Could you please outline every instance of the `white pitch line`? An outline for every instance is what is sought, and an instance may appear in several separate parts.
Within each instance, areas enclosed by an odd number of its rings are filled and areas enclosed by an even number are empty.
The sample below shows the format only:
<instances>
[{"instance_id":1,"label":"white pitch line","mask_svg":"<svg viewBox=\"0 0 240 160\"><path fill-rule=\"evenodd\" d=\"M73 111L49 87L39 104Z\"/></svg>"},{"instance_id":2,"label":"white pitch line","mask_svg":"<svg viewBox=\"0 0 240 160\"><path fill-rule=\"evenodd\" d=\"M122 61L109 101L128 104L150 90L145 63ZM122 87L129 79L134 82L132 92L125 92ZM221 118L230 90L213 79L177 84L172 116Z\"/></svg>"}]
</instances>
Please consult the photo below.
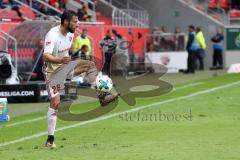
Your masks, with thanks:
<instances>
[{"instance_id":1,"label":"white pitch line","mask_svg":"<svg viewBox=\"0 0 240 160\"><path fill-rule=\"evenodd\" d=\"M196 83L190 84L178 87L177 87L172 90L179 90L188 88L200 85L205 84L202 82L198 82Z\"/></svg>"},{"instance_id":2,"label":"white pitch line","mask_svg":"<svg viewBox=\"0 0 240 160\"><path fill-rule=\"evenodd\" d=\"M22 121L14 123L9 124L4 126L0 126L0 129L3 128L9 127L16 126L24 124L33 122L38 121L45 119L46 119L46 116L41 116L43 117L39 117L32 119L24 121Z\"/></svg>"},{"instance_id":3,"label":"white pitch line","mask_svg":"<svg viewBox=\"0 0 240 160\"><path fill-rule=\"evenodd\" d=\"M143 109L158 105L162 105L164 104L186 99L201 95L219 90L234 86L240 84L240 81L232 83L231 83L224 85L201 91L185 96L178 97L167 100L160 102L155 103L147 105L132 109L122 112L112 114L97 118L92 120L81 122L71 125L56 129L56 132L62 131L68 129L78 127L87 124L97 122L111 118L127 113L131 113L136 111L143 110ZM0 147L6 146L8 145L17 143L32 139L37 138L41 136L47 135L47 132L43 132L29 136L17 139L12 141L6 142L0 144Z\"/></svg>"},{"instance_id":4,"label":"white pitch line","mask_svg":"<svg viewBox=\"0 0 240 160\"><path fill-rule=\"evenodd\" d=\"M46 116L41 116L43 117L39 117L32 119L27 120L14 123L6 125L0 126L0 129L8 127L16 126L25 124L34 122L46 119ZM177 90L189 88L195 86L205 84L202 82L196 82L198 83L189 84L174 88L174 90Z\"/></svg>"}]
</instances>

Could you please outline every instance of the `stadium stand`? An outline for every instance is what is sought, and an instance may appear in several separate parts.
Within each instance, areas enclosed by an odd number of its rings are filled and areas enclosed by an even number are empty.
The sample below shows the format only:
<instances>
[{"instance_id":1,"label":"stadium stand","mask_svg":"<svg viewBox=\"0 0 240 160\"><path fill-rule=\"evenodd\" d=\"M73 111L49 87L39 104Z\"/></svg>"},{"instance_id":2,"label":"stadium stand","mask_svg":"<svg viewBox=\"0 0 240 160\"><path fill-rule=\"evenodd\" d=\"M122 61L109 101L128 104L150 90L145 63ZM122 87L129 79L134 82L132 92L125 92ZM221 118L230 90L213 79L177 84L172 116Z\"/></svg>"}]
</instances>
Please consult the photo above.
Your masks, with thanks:
<instances>
[{"instance_id":1,"label":"stadium stand","mask_svg":"<svg viewBox=\"0 0 240 160\"><path fill-rule=\"evenodd\" d=\"M239 1L229 0L189 0L187 1L185 0L186 3L193 6L197 9L213 18L214 19L220 22L220 23L233 25L234 24L239 24L240 22L240 13L239 15L240 10L240 6Z\"/></svg>"},{"instance_id":2,"label":"stadium stand","mask_svg":"<svg viewBox=\"0 0 240 160\"><path fill-rule=\"evenodd\" d=\"M218 0L209 0L208 4L208 8L211 9L216 9L218 6Z\"/></svg>"},{"instance_id":3,"label":"stadium stand","mask_svg":"<svg viewBox=\"0 0 240 160\"><path fill-rule=\"evenodd\" d=\"M113 4L104 0L100 1L79 0L67 1L63 4L62 1L50 1L47 3L39 0L33 1L30 0L24 1L15 0L19 6L20 10L25 18L20 18L15 11L9 10L0 10L0 18L2 18L2 22L0 22L0 27L5 34L10 37L13 37L14 40L8 40L7 46L6 48L16 63L19 74L24 77L25 73L30 73L33 66L32 60L33 60L34 53L38 47L39 40L43 40L45 35L50 28L58 23L60 19L59 16L65 8L77 11L80 8L85 6L87 10L86 14L93 16L91 21L80 19L80 20L89 22L84 22L79 25L79 30L87 28L91 37L94 39L94 55L101 59L102 59L102 52L99 48L99 43L108 29L114 29L124 36L132 45L131 53L140 59L143 57L144 51L144 36L150 32L148 24L148 16L144 10L143 18L127 11L127 9L123 10L118 8ZM132 34L129 33L129 27L131 27ZM111 14L106 14L106 8L109 13ZM100 68L101 64L97 67ZM25 76L24 80L27 80Z\"/></svg>"}]
</instances>

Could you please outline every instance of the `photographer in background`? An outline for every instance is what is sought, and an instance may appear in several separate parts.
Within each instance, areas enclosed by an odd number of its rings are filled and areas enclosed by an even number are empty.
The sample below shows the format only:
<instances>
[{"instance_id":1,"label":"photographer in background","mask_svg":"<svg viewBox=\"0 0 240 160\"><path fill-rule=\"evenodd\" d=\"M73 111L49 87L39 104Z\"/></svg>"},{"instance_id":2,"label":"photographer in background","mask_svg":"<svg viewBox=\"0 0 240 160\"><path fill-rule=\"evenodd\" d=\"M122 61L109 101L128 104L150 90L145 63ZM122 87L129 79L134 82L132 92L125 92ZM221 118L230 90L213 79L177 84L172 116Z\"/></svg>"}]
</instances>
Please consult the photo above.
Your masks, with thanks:
<instances>
[{"instance_id":1,"label":"photographer in background","mask_svg":"<svg viewBox=\"0 0 240 160\"><path fill-rule=\"evenodd\" d=\"M193 74L195 73L196 61L196 56L198 48L197 40L196 36L195 27L192 25L191 24L188 28L189 33L188 38L187 46L186 50L188 51L188 61L187 59L188 65L188 69L183 73L188 74Z\"/></svg>"},{"instance_id":2,"label":"photographer in background","mask_svg":"<svg viewBox=\"0 0 240 160\"><path fill-rule=\"evenodd\" d=\"M106 35L102 40L100 43L100 48L102 48L103 52L104 62L102 71L109 76L110 76L111 67L111 63L112 57L116 52L116 49L117 45L116 40L112 37L111 30L107 30L107 34Z\"/></svg>"},{"instance_id":3,"label":"photographer in background","mask_svg":"<svg viewBox=\"0 0 240 160\"><path fill-rule=\"evenodd\" d=\"M125 37L124 37L119 33L115 30L112 31L115 36L116 44L117 44L116 49L116 54L114 54L112 58L111 67L112 75L118 75L125 76L127 73L128 64L127 62L128 56L128 52L131 44L129 44L129 40L128 42Z\"/></svg>"},{"instance_id":4,"label":"photographer in background","mask_svg":"<svg viewBox=\"0 0 240 160\"><path fill-rule=\"evenodd\" d=\"M0 51L0 84L19 84L20 82L20 81L17 75L17 70L13 65L11 61L11 59L10 54L6 53L8 52Z\"/></svg>"}]
</instances>

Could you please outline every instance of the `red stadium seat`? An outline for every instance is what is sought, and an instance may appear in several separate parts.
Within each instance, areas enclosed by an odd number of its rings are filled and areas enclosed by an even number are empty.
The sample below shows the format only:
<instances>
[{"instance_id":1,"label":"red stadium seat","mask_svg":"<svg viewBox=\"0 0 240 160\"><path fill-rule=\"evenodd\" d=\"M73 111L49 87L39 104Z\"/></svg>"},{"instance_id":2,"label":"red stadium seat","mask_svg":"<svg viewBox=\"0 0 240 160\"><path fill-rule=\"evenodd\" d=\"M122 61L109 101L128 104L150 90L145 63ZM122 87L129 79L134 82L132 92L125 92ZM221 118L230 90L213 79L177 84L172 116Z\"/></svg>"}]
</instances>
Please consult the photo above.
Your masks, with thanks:
<instances>
[{"instance_id":1,"label":"red stadium seat","mask_svg":"<svg viewBox=\"0 0 240 160\"><path fill-rule=\"evenodd\" d=\"M220 0L219 4L220 8L227 9L229 9L229 0Z\"/></svg>"},{"instance_id":2,"label":"red stadium seat","mask_svg":"<svg viewBox=\"0 0 240 160\"><path fill-rule=\"evenodd\" d=\"M24 17L26 17L33 20L36 18L34 13L33 13L31 8L26 6L22 6L24 5L20 6L20 9Z\"/></svg>"},{"instance_id":3,"label":"red stadium seat","mask_svg":"<svg viewBox=\"0 0 240 160\"><path fill-rule=\"evenodd\" d=\"M240 18L240 10L234 9L233 9L229 11L229 17L232 18Z\"/></svg>"},{"instance_id":4,"label":"red stadium seat","mask_svg":"<svg viewBox=\"0 0 240 160\"><path fill-rule=\"evenodd\" d=\"M33 56L33 52L31 48L30 48L28 49L27 50L27 58L32 58Z\"/></svg>"},{"instance_id":5,"label":"red stadium seat","mask_svg":"<svg viewBox=\"0 0 240 160\"><path fill-rule=\"evenodd\" d=\"M24 52L23 49L18 49L18 53L17 51L18 55L18 58L25 58Z\"/></svg>"},{"instance_id":6,"label":"red stadium seat","mask_svg":"<svg viewBox=\"0 0 240 160\"><path fill-rule=\"evenodd\" d=\"M15 57L14 54L14 53L13 49L9 49L8 51L11 56L11 58Z\"/></svg>"},{"instance_id":7,"label":"red stadium seat","mask_svg":"<svg viewBox=\"0 0 240 160\"><path fill-rule=\"evenodd\" d=\"M219 0L209 0L208 7L210 9L216 9L218 6Z\"/></svg>"},{"instance_id":8,"label":"red stadium seat","mask_svg":"<svg viewBox=\"0 0 240 160\"><path fill-rule=\"evenodd\" d=\"M9 10L5 11L7 10L2 10L4 11L0 11L0 19L8 19L12 21L19 22L24 20L18 16L16 12L17 11Z\"/></svg>"}]
</instances>

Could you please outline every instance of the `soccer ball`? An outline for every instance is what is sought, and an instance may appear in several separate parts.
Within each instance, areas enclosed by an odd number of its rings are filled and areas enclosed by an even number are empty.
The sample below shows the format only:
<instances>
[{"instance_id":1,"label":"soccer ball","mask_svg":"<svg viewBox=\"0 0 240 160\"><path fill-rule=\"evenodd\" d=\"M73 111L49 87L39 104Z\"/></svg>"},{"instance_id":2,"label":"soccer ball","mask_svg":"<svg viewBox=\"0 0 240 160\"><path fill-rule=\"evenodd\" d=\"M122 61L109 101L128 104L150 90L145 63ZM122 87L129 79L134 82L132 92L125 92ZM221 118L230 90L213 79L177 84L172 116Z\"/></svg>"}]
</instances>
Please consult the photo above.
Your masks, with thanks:
<instances>
[{"instance_id":1,"label":"soccer ball","mask_svg":"<svg viewBox=\"0 0 240 160\"><path fill-rule=\"evenodd\" d=\"M111 91L113 87L113 83L110 77L106 75L104 75L101 73L99 73L96 78L96 86L98 91L109 92Z\"/></svg>"}]
</instances>

